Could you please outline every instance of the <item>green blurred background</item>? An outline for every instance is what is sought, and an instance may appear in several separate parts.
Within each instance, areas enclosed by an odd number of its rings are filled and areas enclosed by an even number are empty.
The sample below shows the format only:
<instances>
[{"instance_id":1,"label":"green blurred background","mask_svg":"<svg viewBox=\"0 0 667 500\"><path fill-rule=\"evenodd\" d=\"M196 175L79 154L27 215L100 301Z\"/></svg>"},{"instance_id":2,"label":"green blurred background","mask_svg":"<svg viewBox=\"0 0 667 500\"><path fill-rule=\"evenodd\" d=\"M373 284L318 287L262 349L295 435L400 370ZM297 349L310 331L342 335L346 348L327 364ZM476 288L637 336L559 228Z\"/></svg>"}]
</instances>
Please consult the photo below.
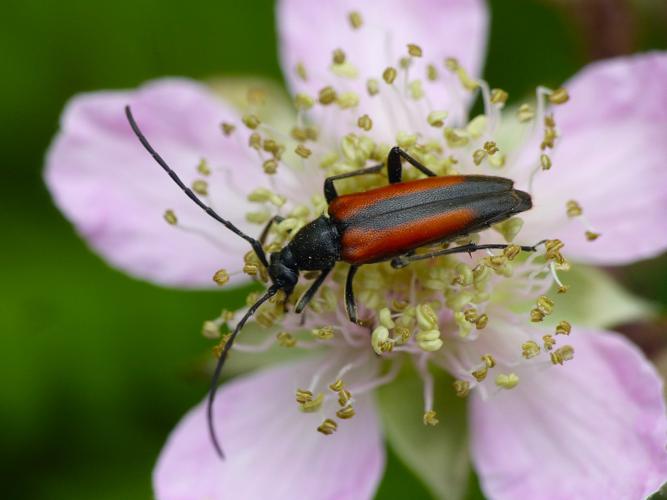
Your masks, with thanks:
<instances>
[{"instance_id":1,"label":"green blurred background","mask_svg":"<svg viewBox=\"0 0 667 500\"><path fill-rule=\"evenodd\" d=\"M0 440L3 498L151 498L151 469L166 436L184 412L201 399L208 385L201 365L211 343L200 336L201 321L215 315L223 304L241 304L242 298L233 292L201 293L166 290L133 280L112 269L89 251L52 204L40 178L45 150L56 130L59 113L70 95L89 90L133 87L146 80L163 75L185 75L201 79L217 75L256 75L282 81L276 54L275 22L272 2L120 0L113 2L4 0L0 25L0 59L4 67L0 84L3 165L1 187L2 269L0 294ZM667 46L667 2L661 0L493 0L487 79L518 97L527 94L536 84L559 85L591 59ZM616 272L627 285L667 308L667 261L659 259ZM378 498L429 498L427 492L392 454ZM664 338L644 333L644 344L654 352ZM654 325L648 331L664 332ZM470 498L482 497L475 490Z\"/></svg>"}]
</instances>

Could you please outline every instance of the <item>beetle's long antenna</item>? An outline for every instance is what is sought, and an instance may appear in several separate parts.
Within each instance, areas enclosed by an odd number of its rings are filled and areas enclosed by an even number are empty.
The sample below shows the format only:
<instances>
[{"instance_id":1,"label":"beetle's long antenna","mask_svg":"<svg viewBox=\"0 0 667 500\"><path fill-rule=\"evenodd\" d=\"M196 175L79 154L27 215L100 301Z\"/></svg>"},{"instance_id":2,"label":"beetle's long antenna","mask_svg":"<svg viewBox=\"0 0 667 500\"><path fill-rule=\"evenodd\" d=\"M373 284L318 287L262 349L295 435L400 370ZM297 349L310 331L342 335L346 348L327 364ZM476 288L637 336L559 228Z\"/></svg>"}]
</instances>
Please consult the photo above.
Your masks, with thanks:
<instances>
[{"instance_id":1,"label":"beetle's long antenna","mask_svg":"<svg viewBox=\"0 0 667 500\"><path fill-rule=\"evenodd\" d=\"M247 235L233 224L219 215L211 208L202 202L198 196L190 189L186 186L174 171L170 168L162 157L153 148L139 128L133 116L129 106L125 106L125 113L129 123L133 131L143 146L151 155L154 159L181 189L185 194L210 216L236 234L249 242L253 249L264 266L268 268L268 264L264 250L258 240Z\"/></svg>"},{"instance_id":2,"label":"beetle's long antenna","mask_svg":"<svg viewBox=\"0 0 667 500\"><path fill-rule=\"evenodd\" d=\"M225 344L216 365L211 381L207 406L207 420L210 438L215 449L221 459L225 458L224 453L218 440L215 428L213 413L213 405L221 372L226 360L228 353L231 348L236 337L247 321L256 311L261 305L277 293L280 288L274 285L269 288L266 293L259 298L249 309L239 322Z\"/></svg>"}]
</instances>

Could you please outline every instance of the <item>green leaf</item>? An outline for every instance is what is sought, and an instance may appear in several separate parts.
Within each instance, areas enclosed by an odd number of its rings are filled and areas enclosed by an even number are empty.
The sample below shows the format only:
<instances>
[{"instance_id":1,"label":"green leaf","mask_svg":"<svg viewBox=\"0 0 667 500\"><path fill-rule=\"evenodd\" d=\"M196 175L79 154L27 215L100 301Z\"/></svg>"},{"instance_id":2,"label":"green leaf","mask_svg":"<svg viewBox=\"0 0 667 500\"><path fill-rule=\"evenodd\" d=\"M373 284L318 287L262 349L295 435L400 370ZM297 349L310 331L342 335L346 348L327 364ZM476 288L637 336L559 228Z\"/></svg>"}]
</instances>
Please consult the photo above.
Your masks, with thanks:
<instances>
[{"instance_id":1,"label":"green leaf","mask_svg":"<svg viewBox=\"0 0 667 500\"><path fill-rule=\"evenodd\" d=\"M667 483L664 483L661 488L650 496L649 496L647 500L667 500Z\"/></svg>"},{"instance_id":2,"label":"green leaf","mask_svg":"<svg viewBox=\"0 0 667 500\"><path fill-rule=\"evenodd\" d=\"M422 421L423 413L423 397L422 382L413 370L405 370L397 380L380 389L378 397L387 439L392 448L399 457L425 484L436 498L444 500L459 500L464 497L468 485L470 469L469 461L465 401L455 396L451 386L451 379L443 374L435 375L435 409L441 422L435 426L425 426Z\"/></svg>"},{"instance_id":3,"label":"green leaf","mask_svg":"<svg viewBox=\"0 0 667 500\"><path fill-rule=\"evenodd\" d=\"M564 318L575 325L602 328L608 328L619 324L646 318L654 314L655 307L648 302L633 295L627 291L605 272L595 268L581 265L573 265L572 270L561 274L561 280L570 287L566 294L555 295L556 307L554 313L549 319L556 322Z\"/></svg>"}]
</instances>

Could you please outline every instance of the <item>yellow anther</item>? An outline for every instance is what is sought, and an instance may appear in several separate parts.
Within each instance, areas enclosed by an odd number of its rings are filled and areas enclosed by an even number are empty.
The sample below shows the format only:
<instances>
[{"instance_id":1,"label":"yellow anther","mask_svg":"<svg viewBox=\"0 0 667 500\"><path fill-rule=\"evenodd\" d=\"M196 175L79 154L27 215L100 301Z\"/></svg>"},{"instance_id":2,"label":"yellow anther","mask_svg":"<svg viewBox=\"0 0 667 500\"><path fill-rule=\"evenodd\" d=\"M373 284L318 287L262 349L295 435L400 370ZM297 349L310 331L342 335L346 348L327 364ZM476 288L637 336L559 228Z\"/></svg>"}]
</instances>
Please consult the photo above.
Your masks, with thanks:
<instances>
[{"instance_id":1,"label":"yellow anther","mask_svg":"<svg viewBox=\"0 0 667 500\"><path fill-rule=\"evenodd\" d=\"M358 106L359 102L359 96L354 92L345 92L337 95L337 103L341 109L350 109Z\"/></svg>"},{"instance_id":2,"label":"yellow anther","mask_svg":"<svg viewBox=\"0 0 667 500\"><path fill-rule=\"evenodd\" d=\"M198 164L197 167L197 171L201 174L205 176L211 175L211 171L206 160L202 158Z\"/></svg>"},{"instance_id":3,"label":"yellow anther","mask_svg":"<svg viewBox=\"0 0 667 500\"><path fill-rule=\"evenodd\" d=\"M444 126L444 122L448 115L448 111L431 111L427 117L427 121L430 126L439 128Z\"/></svg>"},{"instance_id":4,"label":"yellow anther","mask_svg":"<svg viewBox=\"0 0 667 500\"><path fill-rule=\"evenodd\" d=\"M473 277L473 281L475 284L487 282L490 277L490 272L489 267L482 263L477 265L472 269Z\"/></svg>"},{"instance_id":5,"label":"yellow anther","mask_svg":"<svg viewBox=\"0 0 667 500\"><path fill-rule=\"evenodd\" d=\"M281 347L290 348L294 347L297 343L297 339L293 335L288 332L282 332L276 333L276 338L278 343Z\"/></svg>"},{"instance_id":6,"label":"yellow anther","mask_svg":"<svg viewBox=\"0 0 667 500\"><path fill-rule=\"evenodd\" d=\"M224 122L222 122L220 126L221 126L222 131L225 136L229 136L235 131L236 127L235 125L230 123Z\"/></svg>"},{"instance_id":7,"label":"yellow anther","mask_svg":"<svg viewBox=\"0 0 667 500\"><path fill-rule=\"evenodd\" d=\"M415 44L409 43L411 44L407 44L408 52L409 55L413 57L422 57L423 53L421 47Z\"/></svg>"},{"instance_id":8,"label":"yellow anther","mask_svg":"<svg viewBox=\"0 0 667 500\"><path fill-rule=\"evenodd\" d=\"M346 55L345 53L342 49L338 48L334 50L332 58L334 64L339 65L343 64L346 60Z\"/></svg>"},{"instance_id":9,"label":"yellow anther","mask_svg":"<svg viewBox=\"0 0 667 500\"><path fill-rule=\"evenodd\" d=\"M379 321L381 325L388 329L393 329L396 325L392 318L390 309L385 307L379 311Z\"/></svg>"},{"instance_id":10,"label":"yellow anther","mask_svg":"<svg viewBox=\"0 0 667 500\"><path fill-rule=\"evenodd\" d=\"M337 429L337 423L331 419L327 418L323 422L317 429L317 431L325 435L330 435L334 433Z\"/></svg>"},{"instance_id":11,"label":"yellow anther","mask_svg":"<svg viewBox=\"0 0 667 500\"><path fill-rule=\"evenodd\" d=\"M566 212L569 218L570 217L574 217L579 216L583 214L583 210L581 206L577 201L573 200L570 200L566 202Z\"/></svg>"},{"instance_id":12,"label":"yellow anther","mask_svg":"<svg viewBox=\"0 0 667 500\"><path fill-rule=\"evenodd\" d=\"M498 88L494 88L496 89L492 89L490 99L493 104L498 104L502 106L507 102L508 96L508 92Z\"/></svg>"},{"instance_id":13,"label":"yellow anther","mask_svg":"<svg viewBox=\"0 0 667 500\"><path fill-rule=\"evenodd\" d=\"M391 67L387 67L384 71L382 75L383 80L388 84L392 84L396 78L397 74L397 70L395 68Z\"/></svg>"},{"instance_id":14,"label":"yellow anther","mask_svg":"<svg viewBox=\"0 0 667 500\"><path fill-rule=\"evenodd\" d=\"M447 141L447 145L452 148L463 147L467 145L469 141L469 139L465 133L465 131L455 129L448 127L444 127L444 137Z\"/></svg>"},{"instance_id":15,"label":"yellow anther","mask_svg":"<svg viewBox=\"0 0 667 500\"><path fill-rule=\"evenodd\" d=\"M247 114L242 117L242 122L250 129L256 129L260 124L261 123L259 119L256 115L252 114Z\"/></svg>"},{"instance_id":16,"label":"yellow anther","mask_svg":"<svg viewBox=\"0 0 667 500\"><path fill-rule=\"evenodd\" d=\"M248 88L246 95L246 99L249 104L257 106L261 106L265 104L267 99L267 92L263 88Z\"/></svg>"},{"instance_id":17,"label":"yellow anther","mask_svg":"<svg viewBox=\"0 0 667 500\"><path fill-rule=\"evenodd\" d=\"M482 149L478 149L473 152L473 161L476 166L479 166L486 157L488 153L484 150Z\"/></svg>"},{"instance_id":18,"label":"yellow anther","mask_svg":"<svg viewBox=\"0 0 667 500\"><path fill-rule=\"evenodd\" d=\"M362 26L363 22L363 21L362 17L360 13L356 11L353 11L348 14L348 19L350 24L353 29L358 29Z\"/></svg>"},{"instance_id":19,"label":"yellow anther","mask_svg":"<svg viewBox=\"0 0 667 500\"><path fill-rule=\"evenodd\" d=\"M193 182L191 187L194 192L202 196L208 196L208 184L205 180L199 179Z\"/></svg>"},{"instance_id":20,"label":"yellow anther","mask_svg":"<svg viewBox=\"0 0 667 500\"><path fill-rule=\"evenodd\" d=\"M557 257L560 255L560 250L564 249L564 244L561 240L557 239L547 240L545 243L546 254L547 259L559 261Z\"/></svg>"},{"instance_id":21,"label":"yellow anther","mask_svg":"<svg viewBox=\"0 0 667 500\"><path fill-rule=\"evenodd\" d=\"M455 392L458 397L465 397L469 394L470 390L470 382L463 380L458 380L458 379L453 382L453 387Z\"/></svg>"},{"instance_id":22,"label":"yellow anther","mask_svg":"<svg viewBox=\"0 0 667 500\"><path fill-rule=\"evenodd\" d=\"M564 345L551 353L550 357L553 364L556 365L556 364L561 365L566 361L572 360L574 356L574 348L569 345Z\"/></svg>"},{"instance_id":23,"label":"yellow anther","mask_svg":"<svg viewBox=\"0 0 667 500\"><path fill-rule=\"evenodd\" d=\"M565 88L559 88L548 95L548 99L550 103L558 105L565 103L569 100L569 94Z\"/></svg>"},{"instance_id":24,"label":"yellow anther","mask_svg":"<svg viewBox=\"0 0 667 500\"><path fill-rule=\"evenodd\" d=\"M368 92L370 96L373 96L379 93L379 84L377 80L375 79L369 79L367 82L366 87Z\"/></svg>"},{"instance_id":25,"label":"yellow anther","mask_svg":"<svg viewBox=\"0 0 667 500\"><path fill-rule=\"evenodd\" d=\"M429 81L433 81L437 80L439 75L438 74L437 68L432 64L428 64L427 69L427 78Z\"/></svg>"},{"instance_id":26,"label":"yellow anther","mask_svg":"<svg viewBox=\"0 0 667 500\"><path fill-rule=\"evenodd\" d=\"M261 149L262 141L261 135L258 133L252 133L249 138L249 145L252 149L256 149L257 150Z\"/></svg>"},{"instance_id":27,"label":"yellow anther","mask_svg":"<svg viewBox=\"0 0 667 500\"><path fill-rule=\"evenodd\" d=\"M260 211L250 212L246 212L246 221L256 224L263 224L267 222L271 216L270 212L265 210Z\"/></svg>"},{"instance_id":28,"label":"yellow anther","mask_svg":"<svg viewBox=\"0 0 667 500\"><path fill-rule=\"evenodd\" d=\"M231 336L230 334L227 334L222 336L218 344L212 348L212 351L215 357L218 358L221 356Z\"/></svg>"},{"instance_id":29,"label":"yellow anther","mask_svg":"<svg viewBox=\"0 0 667 500\"><path fill-rule=\"evenodd\" d=\"M323 105L328 105L336 101L337 95L335 90L330 86L326 86L319 91L318 98L319 103Z\"/></svg>"},{"instance_id":30,"label":"yellow anther","mask_svg":"<svg viewBox=\"0 0 667 500\"><path fill-rule=\"evenodd\" d=\"M303 93L297 93L295 96L294 101L296 108L302 110L307 110L313 107L315 102L313 98L307 94Z\"/></svg>"},{"instance_id":31,"label":"yellow anther","mask_svg":"<svg viewBox=\"0 0 667 500\"><path fill-rule=\"evenodd\" d=\"M357 68L352 64L348 61L343 62L345 63L339 64L333 64L330 69L334 75L344 78L354 79L358 76L359 72Z\"/></svg>"},{"instance_id":32,"label":"yellow anther","mask_svg":"<svg viewBox=\"0 0 667 500\"><path fill-rule=\"evenodd\" d=\"M551 314L553 310L554 304L553 300L546 296L542 295L536 300L537 307L545 316Z\"/></svg>"},{"instance_id":33,"label":"yellow anther","mask_svg":"<svg viewBox=\"0 0 667 500\"><path fill-rule=\"evenodd\" d=\"M485 364L488 369L495 367L496 363L496 362L492 355L488 354L481 356L481 359Z\"/></svg>"},{"instance_id":34,"label":"yellow anther","mask_svg":"<svg viewBox=\"0 0 667 500\"><path fill-rule=\"evenodd\" d=\"M438 350L443 346L443 342L440 338L440 331L435 329L431 330L421 331L416 334L415 339L419 347L423 350L429 352L434 352Z\"/></svg>"},{"instance_id":35,"label":"yellow anther","mask_svg":"<svg viewBox=\"0 0 667 500\"><path fill-rule=\"evenodd\" d=\"M401 57L399 60L399 66L401 69L405 69L409 68L412 64L413 60L409 57Z\"/></svg>"},{"instance_id":36,"label":"yellow anther","mask_svg":"<svg viewBox=\"0 0 667 500\"><path fill-rule=\"evenodd\" d=\"M459 80L463 87L470 91L477 89L479 87L479 83L470 77L463 67L459 63L457 59L453 58L447 58L445 61L446 68L453 72L457 74Z\"/></svg>"},{"instance_id":37,"label":"yellow anther","mask_svg":"<svg viewBox=\"0 0 667 500\"><path fill-rule=\"evenodd\" d=\"M552 350L556 342L552 335L548 334L547 334L542 337L544 349L548 351Z\"/></svg>"},{"instance_id":38,"label":"yellow anther","mask_svg":"<svg viewBox=\"0 0 667 500\"><path fill-rule=\"evenodd\" d=\"M265 152L276 153L279 149L279 144L273 139L268 138L264 140L262 144L262 148Z\"/></svg>"},{"instance_id":39,"label":"yellow anther","mask_svg":"<svg viewBox=\"0 0 667 500\"><path fill-rule=\"evenodd\" d=\"M544 133L543 140L540 147L543 151L549 148L554 149L555 141L558 136L556 130L553 128L545 128Z\"/></svg>"},{"instance_id":40,"label":"yellow anther","mask_svg":"<svg viewBox=\"0 0 667 500\"><path fill-rule=\"evenodd\" d=\"M530 318L532 322L540 322L544 320L545 315L538 309L535 308L530 311Z\"/></svg>"},{"instance_id":41,"label":"yellow anther","mask_svg":"<svg viewBox=\"0 0 667 500\"><path fill-rule=\"evenodd\" d=\"M329 385L329 389L333 391L334 392L338 392L342 390L344 386L344 382L340 379L338 379Z\"/></svg>"},{"instance_id":42,"label":"yellow anther","mask_svg":"<svg viewBox=\"0 0 667 500\"><path fill-rule=\"evenodd\" d=\"M562 320L564 321L560 321L556 327L556 334L565 335L569 335L571 332L571 325L568 321Z\"/></svg>"},{"instance_id":43,"label":"yellow anther","mask_svg":"<svg viewBox=\"0 0 667 500\"><path fill-rule=\"evenodd\" d=\"M170 225L177 225L178 221L174 211L170 209L169 209L164 212L163 216L166 222Z\"/></svg>"},{"instance_id":44,"label":"yellow anther","mask_svg":"<svg viewBox=\"0 0 667 500\"><path fill-rule=\"evenodd\" d=\"M499 149L497 145L494 141L486 141L483 146L483 148L489 155L493 155L499 151Z\"/></svg>"},{"instance_id":45,"label":"yellow anther","mask_svg":"<svg viewBox=\"0 0 667 500\"><path fill-rule=\"evenodd\" d=\"M550 128L555 129L556 125L555 118L553 113L544 116L544 125L546 128Z\"/></svg>"},{"instance_id":46,"label":"yellow anther","mask_svg":"<svg viewBox=\"0 0 667 500\"><path fill-rule=\"evenodd\" d=\"M324 327L311 330L312 335L319 339L324 340L329 340L333 338L335 333L332 326L324 326Z\"/></svg>"},{"instance_id":47,"label":"yellow anther","mask_svg":"<svg viewBox=\"0 0 667 500\"><path fill-rule=\"evenodd\" d=\"M488 121L486 115L482 114L476 116L466 125L465 130L470 137L474 138L478 138L482 136L486 130Z\"/></svg>"},{"instance_id":48,"label":"yellow anther","mask_svg":"<svg viewBox=\"0 0 667 500\"><path fill-rule=\"evenodd\" d=\"M514 373L507 374L498 374L495 379L496 386L506 389L511 389L517 386L519 382L519 377Z\"/></svg>"},{"instance_id":49,"label":"yellow anther","mask_svg":"<svg viewBox=\"0 0 667 500\"><path fill-rule=\"evenodd\" d=\"M481 368L472 372L472 376L479 382L482 382L486 377L488 373L488 368L486 365Z\"/></svg>"},{"instance_id":50,"label":"yellow anther","mask_svg":"<svg viewBox=\"0 0 667 500\"><path fill-rule=\"evenodd\" d=\"M463 315L466 320L467 321L471 323L475 322L478 316L477 317L477 312L474 308L470 308L463 311Z\"/></svg>"},{"instance_id":51,"label":"yellow anther","mask_svg":"<svg viewBox=\"0 0 667 500\"><path fill-rule=\"evenodd\" d=\"M311 391L302 389L297 389L296 394L296 399L297 403L302 404L313 400L313 395Z\"/></svg>"},{"instance_id":52,"label":"yellow anther","mask_svg":"<svg viewBox=\"0 0 667 500\"><path fill-rule=\"evenodd\" d=\"M202 328L202 335L206 338L211 339L215 339L219 338L220 334L220 330L218 324L213 321L204 321Z\"/></svg>"},{"instance_id":53,"label":"yellow anther","mask_svg":"<svg viewBox=\"0 0 667 500\"><path fill-rule=\"evenodd\" d=\"M302 64L304 63L298 62L295 67L295 71L297 75L302 80L307 82L308 78L305 66Z\"/></svg>"},{"instance_id":54,"label":"yellow anther","mask_svg":"<svg viewBox=\"0 0 667 500\"><path fill-rule=\"evenodd\" d=\"M364 114L358 119L357 124L360 128L366 131L372 130L371 129L373 124L371 118L366 114Z\"/></svg>"},{"instance_id":55,"label":"yellow anther","mask_svg":"<svg viewBox=\"0 0 667 500\"><path fill-rule=\"evenodd\" d=\"M308 148L302 145L303 144L298 144L296 148L295 149L295 153L299 156L305 159L307 159L312 153L312 151Z\"/></svg>"},{"instance_id":56,"label":"yellow anther","mask_svg":"<svg viewBox=\"0 0 667 500\"><path fill-rule=\"evenodd\" d=\"M371 335L371 343L372 347L376 354L380 355L391 350L391 343L389 339L389 333L388 329L384 326L377 326L373 331Z\"/></svg>"},{"instance_id":57,"label":"yellow anther","mask_svg":"<svg viewBox=\"0 0 667 500\"><path fill-rule=\"evenodd\" d=\"M338 400L339 406L343 407L347 405L350 401L352 398L350 391L345 389L341 389L338 393Z\"/></svg>"},{"instance_id":58,"label":"yellow anther","mask_svg":"<svg viewBox=\"0 0 667 500\"><path fill-rule=\"evenodd\" d=\"M459 331L459 335L464 338L468 336L472 328L471 322L465 318L465 313L461 311L454 312L454 319Z\"/></svg>"},{"instance_id":59,"label":"yellow anther","mask_svg":"<svg viewBox=\"0 0 667 500\"><path fill-rule=\"evenodd\" d=\"M463 286L467 286L472 284L474 277L473 270L463 263L458 263L455 268L457 275L452 279L452 284L457 284Z\"/></svg>"},{"instance_id":60,"label":"yellow anther","mask_svg":"<svg viewBox=\"0 0 667 500\"><path fill-rule=\"evenodd\" d=\"M396 344L405 344L410 338L411 334L411 330L407 327L402 326L398 326L394 328L394 333L396 340Z\"/></svg>"},{"instance_id":61,"label":"yellow anther","mask_svg":"<svg viewBox=\"0 0 667 500\"><path fill-rule=\"evenodd\" d=\"M230 280L230 276L228 272L224 269L219 269L221 270L216 271L212 278L215 283L219 286L223 286L224 285Z\"/></svg>"},{"instance_id":62,"label":"yellow anther","mask_svg":"<svg viewBox=\"0 0 667 500\"><path fill-rule=\"evenodd\" d=\"M522 344L521 349L522 347L522 354L525 359L530 359L539 355L541 348L536 342L531 340L526 342Z\"/></svg>"},{"instance_id":63,"label":"yellow anther","mask_svg":"<svg viewBox=\"0 0 667 500\"><path fill-rule=\"evenodd\" d=\"M351 404L340 409L336 412L336 416L341 419L347 419L351 418L355 415L355 411Z\"/></svg>"},{"instance_id":64,"label":"yellow anther","mask_svg":"<svg viewBox=\"0 0 667 500\"><path fill-rule=\"evenodd\" d=\"M519 255L521 251L521 247L517 245L511 244L513 245L509 245L503 250L503 254L507 259L511 261Z\"/></svg>"},{"instance_id":65,"label":"yellow anther","mask_svg":"<svg viewBox=\"0 0 667 500\"><path fill-rule=\"evenodd\" d=\"M419 327L424 330L428 330L437 328L438 324L438 320L437 316L429 304L419 304L416 309L416 316Z\"/></svg>"},{"instance_id":66,"label":"yellow anther","mask_svg":"<svg viewBox=\"0 0 667 500\"><path fill-rule=\"evenodd\" d=\"M434 410L430 410L426 412L425 412L423 416L423 421L424 425L434 426L438 424L440 422L437 418L437 414Z\"/></svg>"},{"instance_id":67,"label":"yellow anther","mask_svg":"<svg viewBox=\"0 0 667 500\"><path fill-rule=\"evenodd\" d=\"M592 231L589 230L585 231L585 236L588 241L594 241L598 239L601 235L602 234L594 232Z\"/></svg>"},{"instance_id":68,"label":"yellow anther","mask_svg":"<svg viewBox=\"0 0 667 500\"><path fill-rule=\"evenodd\" d=\"M475 325L478 330L484 329L487 326L488 322L488 315L486 314L482 314L474 321Z\"/></svg>"},{"instance_id":69,"label":"yellow anther","mask_svg":"<svg viewBox=\"0 0 667 500\"><path fill-rule=\"evenodd\" d=\"M242 271L246 274L250 276L256 276L258 272L258 266L254 264L245 264L242 269Z\"/></svg>"},{"instance_id":70,"label":"yellow anther","mask_svg":"<svg viewBox=\"0 0 667 500\"><path fill-rule=\"evenodd\" d=\"M548 170L550 169L552 165L552 161L550 157L546 154L542 153L540 156L540 163L542 170Z\"/></svg>"},{"instance_id":71,"label":"yellow anther","mask_svg":"<svg viewBox=\"0 0 667 500\"><path fill-rule=\"evenodd\" d=\"M425 96L421 80L414 80L409 83L409 89L410 95L414 100L418 100Z\"/></svg>"},{"instance_id":72,"label":"yellow anther","mask_svg":"<svg viewBox=\"0 0 667 500\"><path fill-rule=\"evenodd\" d=\"M312 126L309 126L305 128L307 137L309 140L316 141L318 138L318 129Z\"/></svg>"},{"instance_id":73,"label":"yellow anther","mask_svg":"<svg viewBox=\"0 0 667 500\"><path fill-rule=\"evenodd\" d=\"M263 169L266 174L271 175L275 174L277 171L278 166L278 162L274 159L270 159L263 162Z\"/></svg>"},{"instance_id":74,"label":"yellow anther","mask_svg":"<svg viewBox=\"0 0 667 500\"><path fill-rule=\"evenodd\" d=\"M300 410L304 412L309 413L315 412L320 409L324 400L324 396L322 393L318 393L313 399L303 402L299 407Z\"/></svg>"},{"instance_id":75,"label":"yellow anther","mask_svg":"<svg viewBox=\"0 0 667 500\"><path fill-rule=\"evenodd\" d=\"M530 121L534 118L535 114L534 108L528 104L522 104L519 108L517 112L517 117L520 122L524 123Z\"/></svg>"},{"instance_id":76,"label":"yellow anther","mask_svg":"<svg viewBox=\"0 0 667 500\"><path fill-rule=\"evenodd\" d=\"M416 134L411 134L401 131L399 131L396 137L396 142L398 146L404 149L410 148L416 144L418 137Z\"/></svg>"}]
</instances>

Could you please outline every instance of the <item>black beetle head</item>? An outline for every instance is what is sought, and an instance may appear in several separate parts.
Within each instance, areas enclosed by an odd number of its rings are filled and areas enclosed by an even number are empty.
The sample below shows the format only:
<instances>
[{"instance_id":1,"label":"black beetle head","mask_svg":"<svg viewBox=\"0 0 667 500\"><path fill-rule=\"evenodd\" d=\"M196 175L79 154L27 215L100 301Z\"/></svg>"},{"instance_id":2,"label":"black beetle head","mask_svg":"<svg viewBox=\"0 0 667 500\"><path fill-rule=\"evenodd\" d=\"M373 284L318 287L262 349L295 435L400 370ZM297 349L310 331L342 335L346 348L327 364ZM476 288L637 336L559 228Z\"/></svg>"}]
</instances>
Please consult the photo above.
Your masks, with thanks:
<instances>
[{"instance_id":1,"label":"black beetle head","mask_svg":"<svg viewBox=\"0 0 667 500\"><path fill-rule=\"evenodd\" d=\"M288 247L284 247L280 252L275 252L270 254L270 259L268 271L271 279L273 283L288 294L293 290L298 281L299 275L299 269Z\"/></svg>"}]
</instances>

